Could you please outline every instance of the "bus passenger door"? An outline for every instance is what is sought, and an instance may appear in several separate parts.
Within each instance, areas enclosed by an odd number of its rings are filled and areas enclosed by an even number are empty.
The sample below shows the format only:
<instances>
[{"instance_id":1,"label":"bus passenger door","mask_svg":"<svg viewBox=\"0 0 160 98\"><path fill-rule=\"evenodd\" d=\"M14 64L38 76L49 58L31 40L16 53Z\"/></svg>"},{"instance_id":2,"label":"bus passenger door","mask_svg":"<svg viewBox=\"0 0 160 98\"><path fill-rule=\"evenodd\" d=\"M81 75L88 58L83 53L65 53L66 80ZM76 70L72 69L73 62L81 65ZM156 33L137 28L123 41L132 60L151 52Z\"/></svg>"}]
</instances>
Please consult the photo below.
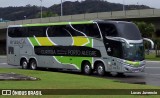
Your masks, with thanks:
<instances>
[{"instance_id":1,"label":"bus passenger door","mask_svg":"<svg viewBox=\"0 0 160 98\"><path fill-rule=\"evenodd\" d=\"M20 65L19 58L19 46L12 46L14 47L9 46L8 49L8 63L12 65Z\"/></svg>"},{"instance_id":2,"label":"bus passenger door","mask_svg":"<svg viewBox=\"0 0 160 98\"><path fill-rule=\"evenodd\" d=\"M19 56L20 52L19 48L20 50L19 46L15 46L14 49L14 64L16 65L20 65L20 57Z\"/></svg>"},{"instance_id":3,"label":"bus passenger door","mask_svg":"<svg viewBox=\"0 0 160 98\"><path fill-rule=\"evenodd\" d=\"M7 59L8 61L7 60L8 64L14 65L14 47L9 46L8 49Z\"/></svg>"}]
</instances>

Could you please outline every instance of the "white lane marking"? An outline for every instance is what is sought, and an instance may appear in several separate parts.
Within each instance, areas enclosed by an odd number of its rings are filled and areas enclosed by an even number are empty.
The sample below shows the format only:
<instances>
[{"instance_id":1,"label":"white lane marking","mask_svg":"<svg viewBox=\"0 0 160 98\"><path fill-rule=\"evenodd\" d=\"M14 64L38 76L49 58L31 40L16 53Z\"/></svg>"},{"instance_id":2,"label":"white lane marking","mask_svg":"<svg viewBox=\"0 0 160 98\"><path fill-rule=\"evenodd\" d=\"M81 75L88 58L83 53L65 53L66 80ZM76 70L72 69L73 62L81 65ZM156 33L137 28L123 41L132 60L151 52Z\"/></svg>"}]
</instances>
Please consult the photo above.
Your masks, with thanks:
<instances>
[{"instance_id":1,"label":"white lane marking","mask_svg":"<svg viewBox=\"0 0 160 98\"><path fill-rule=\"evenodd\" d=\"M142 74L149 75L156 76L160 76L160 74L152 74L148 73L144 73Z\"/></svg>"},{"instance_id":2,"label":"white lane marking","mask_svg":"<svg viewBox=\"0 0 160 98\"><path fill-rule=\"evenodd\" d=\"M160 63L160 61L147 61L145 62L152 63Z\"/></svg>"},{"instance_id":3,"label":"white lane marking","mask_svg":"<svg viewBox=\"0 0 160 98\"><path fill-rule=\"evenodd\" d=\"M144 67L150 69L155 69L160 68L160 67Z\"/></svg>"},{"instance_id":4,"label":"white lane marking","mask_svg":"<svg viewBox=\"0 0 160 98\"><path fill-rule=\"evenodd\" d=\"M154 76L159 76L160 74L148 74Z\"/></svg>"},{"instance_id":5,"label":"white lane marking","mask_svg":"<svg viewBox=\"0 0 160 98\"><path fill-rule=\"evenodd\" d=\"M160 74L156 74L144 73L140 73L148 76L150 75L151 76L160 76Z\"/></svg>"},{"instance_id":6,"label":"white lane marking","mask_svg":"<svg viewBox=\"0 0 160 98\"><path fill-rule=\"evenodd\" d=\"M8 63L0 63L0 64L4 65Z\"/></svg>"}]
</instances>

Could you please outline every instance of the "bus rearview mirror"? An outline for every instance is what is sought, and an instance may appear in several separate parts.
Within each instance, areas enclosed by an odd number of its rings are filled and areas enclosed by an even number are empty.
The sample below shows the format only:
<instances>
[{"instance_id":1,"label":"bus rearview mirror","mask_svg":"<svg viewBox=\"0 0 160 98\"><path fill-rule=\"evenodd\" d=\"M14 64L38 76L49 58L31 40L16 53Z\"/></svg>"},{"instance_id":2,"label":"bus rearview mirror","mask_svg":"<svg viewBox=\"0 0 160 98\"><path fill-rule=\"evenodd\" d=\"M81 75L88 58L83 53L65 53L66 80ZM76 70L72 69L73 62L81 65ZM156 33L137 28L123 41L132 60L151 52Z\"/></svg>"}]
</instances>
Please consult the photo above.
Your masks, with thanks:
<instances>
[{"instance_id":1,"label":"bus rearview mirror","mask_svg":"<svg viewBox=\"0 0 160 98\"><path fill-rule=\"evenodd\" d=\"M155 48L154 47L154 42L150 39L148 38L144 38L142 39L151 43L151 49Z\"/></svg>"}]
</instances>

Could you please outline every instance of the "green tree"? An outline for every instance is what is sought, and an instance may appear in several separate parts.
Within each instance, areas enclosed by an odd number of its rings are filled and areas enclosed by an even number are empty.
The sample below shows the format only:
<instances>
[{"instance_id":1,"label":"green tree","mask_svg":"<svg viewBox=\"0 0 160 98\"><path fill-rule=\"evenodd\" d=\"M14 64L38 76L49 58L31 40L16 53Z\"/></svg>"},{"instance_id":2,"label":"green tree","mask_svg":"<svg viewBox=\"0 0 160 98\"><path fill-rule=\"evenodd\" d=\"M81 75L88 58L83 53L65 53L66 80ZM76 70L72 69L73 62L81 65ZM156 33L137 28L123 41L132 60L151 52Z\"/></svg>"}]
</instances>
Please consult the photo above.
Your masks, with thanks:
<instances>
[{"instance_id":1,"label":"green tree","mask_svg":"<svg viewBox=\"0 0 160 98\"><path fill-rule=\"evenodd\" d=\"M156 31L155 27L152 23L140 22L134 22L138 27L140 31L141 32L143 37L146 37L151 38L155 37L155 31Z\"/></svg>"},{"instance_id":2,"label":"green tree","mask_svg":"<svg viewBox=\"0 0 160 98\"><path fill-rule=\"evenodd\" d=\"M55 17L59 15L57 14L56 14L51 11L44 11L42 12L42 16L43 18L50 17ZM41 13L39 11L38 16L39 17L41 17Z\"/></svg>"},{"instance_id":3,"label":"green tree","mask_svg":"<svg viewBox=\"0 0 160 98\"><path fill-rule=\"evenodd\" d=\"M47 11L43 12L42 16L45 17L53 17L58 16L58 15L50 11Z\"/></svg>"}]
</instances>

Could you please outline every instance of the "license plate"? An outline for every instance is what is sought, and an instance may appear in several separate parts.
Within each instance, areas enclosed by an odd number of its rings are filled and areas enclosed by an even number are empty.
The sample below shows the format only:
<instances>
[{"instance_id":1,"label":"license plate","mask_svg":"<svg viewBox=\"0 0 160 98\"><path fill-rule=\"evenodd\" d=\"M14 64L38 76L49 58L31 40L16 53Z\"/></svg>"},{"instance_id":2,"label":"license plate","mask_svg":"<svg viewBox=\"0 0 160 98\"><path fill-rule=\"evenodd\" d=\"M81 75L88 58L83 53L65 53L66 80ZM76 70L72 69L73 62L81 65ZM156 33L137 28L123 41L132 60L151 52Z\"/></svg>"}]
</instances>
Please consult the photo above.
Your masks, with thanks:
<instances>
[{"instance_id":1,"label":"license plate","mask_svg":"<svg viewBox=\"0 0 160 98\"><path fill-rule=\"evenodd\" d=\"M140 72L140 69L134 69L131 71L136 72Z\"/></svg>"}]
</instances>

